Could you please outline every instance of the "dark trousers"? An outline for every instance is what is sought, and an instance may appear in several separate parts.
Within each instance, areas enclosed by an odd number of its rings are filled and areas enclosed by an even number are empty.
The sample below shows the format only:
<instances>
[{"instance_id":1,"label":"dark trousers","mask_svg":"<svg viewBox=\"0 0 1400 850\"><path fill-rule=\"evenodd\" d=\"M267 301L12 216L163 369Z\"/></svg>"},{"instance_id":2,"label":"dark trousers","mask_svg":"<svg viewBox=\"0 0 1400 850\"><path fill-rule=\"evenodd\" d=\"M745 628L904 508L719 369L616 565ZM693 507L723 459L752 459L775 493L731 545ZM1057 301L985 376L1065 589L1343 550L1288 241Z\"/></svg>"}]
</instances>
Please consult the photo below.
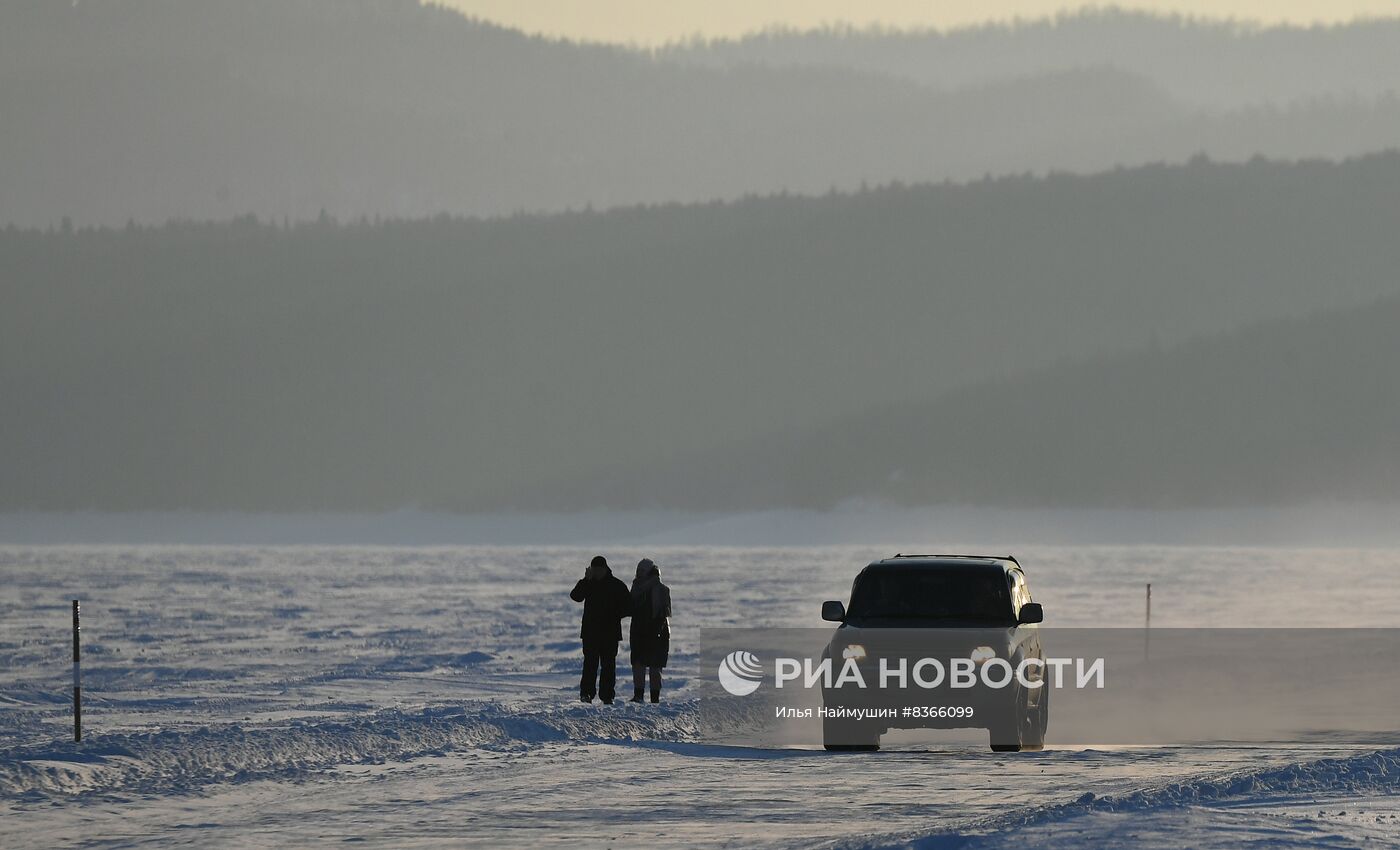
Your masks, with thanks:
<instances>
[{"instance_id":1,"label":"dark trousers","mask_svg":"<svg viewBox=\"0 0 1400 850\"><path fill-rule=\"evenodd\" d=\"M652 702L658 702L662 684L662 667L648 667L633 665L633 671L635 695L635 700L640 702L648 674L650 678L650 690Z\"/></svg>"},{"instance_id":2,"label":"dark trousers","mask_svg":"<svg viewBox=\"0 0 1400 850\"><path fill-rule=\"evenodd\" d=\"M615 640L585 640L583 644L584 662L580 690L580 697L591 700L595 695L595 681L597 686L596 695L606 702L612 701L615 697L616 663L619 642Z\"/></svg>"}]
</instances>

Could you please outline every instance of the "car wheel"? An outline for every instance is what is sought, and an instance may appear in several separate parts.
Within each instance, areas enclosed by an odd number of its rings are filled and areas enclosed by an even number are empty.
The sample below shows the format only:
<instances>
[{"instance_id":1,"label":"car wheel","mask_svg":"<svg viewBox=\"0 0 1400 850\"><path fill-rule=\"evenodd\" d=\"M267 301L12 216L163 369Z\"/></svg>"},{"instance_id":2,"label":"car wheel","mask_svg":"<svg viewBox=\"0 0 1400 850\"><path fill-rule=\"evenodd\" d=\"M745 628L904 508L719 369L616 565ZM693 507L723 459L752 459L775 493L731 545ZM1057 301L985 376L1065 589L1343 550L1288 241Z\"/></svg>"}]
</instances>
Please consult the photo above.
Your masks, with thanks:
<instances>
[{"instance_id":1,"label":"car wheel","mask_svg":"<svg viewBox=\"0 0 1400 850\"><path fill-rule=\"evenodd\" d=\"M866 723L823 719L823 728L824 746L827 751L840 752L873 752L879 750L880 731Z\"/></svg>"},{"instance_id":2,"label":"car wheel","mask_svg":"<svg viewBox=\"0 0 1400 850\"><path fill-rule=\"evenodd\" d=\"M1020 712L1012 711L1005 711L1005 716L997 720L989 729L990 747L993 752L1019 752L1021 748L1020 735Z\"/></svg>"},{"instance_id":3,"label":"car wheel","mask_svg":"<svg viewBox=\"0 0 1400 850\"><path fill-rule=\"evenodd\" d=\"M1039 701L1027 718L1030 724L1028 734L1022 736L1022 750L1043 750L1045 737L1048 728L1049 716L1049 689L1043 685L1044 690L1039 695Z\"/></svg>"},{"instance_id":4,"label":"car wheel","mask_svg":"<svg viewBox=\"0 0 1400 850\"><path fill-rule=\"evenodd\" d=\"M1020 715L1021 728L1020 751L1038 751L1043 749L1047 706L1039 704L1033 709L1028 709Z\"/></svg>"},{"instance_id":5,"label":"car wheel","mask_svg":"<svg viewBox=\"0 0 1400 850\"><path fill-rule=\"evenodd\" d=\"M1043 748L1043 727L1040 707L1033 709L1029 706L1028 694L1019 686L1011 704L992 724L989 729L990 747L993 752L1017 752L1025 750L1038 750Z\"/></svg>"}]
</instances>

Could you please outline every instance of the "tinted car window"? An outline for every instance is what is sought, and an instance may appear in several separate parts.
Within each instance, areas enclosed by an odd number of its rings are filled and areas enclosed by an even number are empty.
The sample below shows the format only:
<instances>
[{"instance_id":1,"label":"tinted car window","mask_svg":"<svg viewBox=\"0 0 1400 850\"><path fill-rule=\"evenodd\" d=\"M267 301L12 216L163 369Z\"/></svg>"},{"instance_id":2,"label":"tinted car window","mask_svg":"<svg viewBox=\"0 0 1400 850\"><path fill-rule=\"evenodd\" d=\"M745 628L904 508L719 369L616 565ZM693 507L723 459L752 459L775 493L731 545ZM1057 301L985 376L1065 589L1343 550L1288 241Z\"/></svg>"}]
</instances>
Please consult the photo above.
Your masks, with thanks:
<instances>
[{"instance_id":1,"label":"tinted car window","mask_svg":"<svg viewBox=\"0 0 1400 850\"><path fill-rule=\"evenodd\" d=\"M1009 589L1005 574L999 570L913 569L870 570L858 579L851 598L850 616L864 618L925 619L968 622L1005 623L1013 619Z\"/></svg>"}]
</instances>

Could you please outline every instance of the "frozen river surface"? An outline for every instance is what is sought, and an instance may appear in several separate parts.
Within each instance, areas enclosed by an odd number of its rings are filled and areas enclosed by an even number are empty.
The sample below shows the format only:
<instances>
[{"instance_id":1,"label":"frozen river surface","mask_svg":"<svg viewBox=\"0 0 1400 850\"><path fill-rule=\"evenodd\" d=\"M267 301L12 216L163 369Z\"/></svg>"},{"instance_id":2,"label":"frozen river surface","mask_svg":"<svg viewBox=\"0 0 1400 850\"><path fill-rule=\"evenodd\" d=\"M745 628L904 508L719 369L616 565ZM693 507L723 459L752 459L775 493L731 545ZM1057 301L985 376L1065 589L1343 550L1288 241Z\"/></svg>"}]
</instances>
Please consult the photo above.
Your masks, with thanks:
<instances>
[{"instance_id":1,"label":"frozen river surface","mask_svg":"<svg viewBox=\"0 0 1400 850\"><path fill-rule=\"evenodd\" d=\"M868 561L893 552L870 547L617 549L604 551L622 576L643 555L658 561L676 602L672 663L661 706L577 704L578 608L566 595L594 551L572 548L0 547L0 846L247 846L364 840L397 846L595 846L1004 846L1378 846L1400 842L1400 750L1371 747L1268 747L1056 748L1010 756L987 752L984 735L934 732L874 755L716 747L699 742L694 684L699 628L713 626L819 626L820 601L846 597L853 574ZM1385 550L1117 547L1022 547L1017 550L1052 626L1139 626L1144 583L1153 582L1153 626L1393 626L1400 622L1400 551ZM69 599L83 599L86 741L70 742Z\"/></svg>"}]
</instances>

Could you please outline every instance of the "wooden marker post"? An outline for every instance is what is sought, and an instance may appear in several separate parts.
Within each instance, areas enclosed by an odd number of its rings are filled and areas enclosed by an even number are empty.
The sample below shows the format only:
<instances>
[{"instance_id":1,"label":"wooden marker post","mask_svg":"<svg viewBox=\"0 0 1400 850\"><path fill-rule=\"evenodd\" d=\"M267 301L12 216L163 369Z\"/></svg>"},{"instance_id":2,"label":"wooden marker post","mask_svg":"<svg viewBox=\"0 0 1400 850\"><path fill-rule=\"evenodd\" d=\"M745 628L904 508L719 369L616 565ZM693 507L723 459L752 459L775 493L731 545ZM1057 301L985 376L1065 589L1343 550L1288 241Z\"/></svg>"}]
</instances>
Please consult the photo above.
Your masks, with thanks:
<instances>
[{"instance_id":1,"label":"wooden marker post","mask_svg":"<svg viewBox=\"0 0 1400 850\"><path fill-rule=\"evenodd\" d=\"M1151 583L1147 583L1146 588L1146 603L1145 626L1145 658L1150 658L1150 638L1151 616L1151 600L1152 594L1151 587Z\"/></svg>"},{"instance_id":2,"label":"wooden marker post","mask_svg":"<svg viewBox=\"0 0 1400 850\"><path fill-rule=\"evenodd\" d=\"M82 738L81 715L82 710L81 701L80 644L80 611L79 600L73 599L72 604L73 671L74 738L74 742L81 742Z\"/></svg>"}]
</instances>

